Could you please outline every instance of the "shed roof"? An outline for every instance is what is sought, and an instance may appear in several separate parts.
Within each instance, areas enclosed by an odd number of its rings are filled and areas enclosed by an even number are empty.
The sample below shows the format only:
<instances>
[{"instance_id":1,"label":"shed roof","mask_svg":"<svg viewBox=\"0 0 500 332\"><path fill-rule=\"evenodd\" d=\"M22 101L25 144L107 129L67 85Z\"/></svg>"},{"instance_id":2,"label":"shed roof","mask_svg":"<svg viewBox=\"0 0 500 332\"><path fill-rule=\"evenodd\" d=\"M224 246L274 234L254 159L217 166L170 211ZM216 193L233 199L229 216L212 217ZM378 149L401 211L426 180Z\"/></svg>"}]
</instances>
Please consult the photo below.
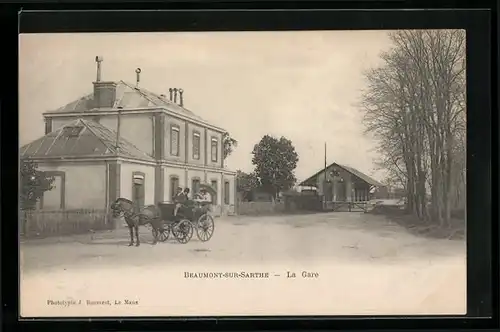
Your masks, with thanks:
<instances>
[{"instance_id":1,"label":"shed roof","mask_svg":"<svg viewBox=\"0 0 500 332\"><path fill-rule=\"evenodd\" d=\"M123 138L119 139L119 150L117 153L116 142L116 132L96 122L88 120L79 119L65 125L46 135L20 148L20 152L21 158L26 157L34 158L53 157L69 157L116 156L125 157L149 161L155 161L152 157L145 153Z\"/></svg>"},{"instance_id":2,"label":"shed roof","mask_svg":"<svg viewBox=\"0 0 500 332\"><path fill-rule=\"evenodd\" d=\"M335 162L326 167L329 169L334 166L341 168L365 182L373 186L377 187L381 187L386 186L378 181L356 169L351 167L339 164ZM304 186L316 185L317 181L316 180L319 175L325 170L322 169L313 175L300 183L299 185Z\"/></svg>"},{"instance_id":3,"label":"shed roof","mask_svg":"<svg viewBox=\"0 0 500 332\"><path fill-rule=\"evenodd\" d=\"M143 88L138 87L121 80L116 83L116 97L112 108L121 108L125 109L130 108L153 107L164 107L169 110L180 115L188 117L195 120L206 122L208 122L191 111L177 104L165 97L149 91ZM93 93L90 93L70 103L55 110L46 112L44 114L70 113L87 112L94 108L92 104L93 97Z\"/></svg>"}]
</instances>

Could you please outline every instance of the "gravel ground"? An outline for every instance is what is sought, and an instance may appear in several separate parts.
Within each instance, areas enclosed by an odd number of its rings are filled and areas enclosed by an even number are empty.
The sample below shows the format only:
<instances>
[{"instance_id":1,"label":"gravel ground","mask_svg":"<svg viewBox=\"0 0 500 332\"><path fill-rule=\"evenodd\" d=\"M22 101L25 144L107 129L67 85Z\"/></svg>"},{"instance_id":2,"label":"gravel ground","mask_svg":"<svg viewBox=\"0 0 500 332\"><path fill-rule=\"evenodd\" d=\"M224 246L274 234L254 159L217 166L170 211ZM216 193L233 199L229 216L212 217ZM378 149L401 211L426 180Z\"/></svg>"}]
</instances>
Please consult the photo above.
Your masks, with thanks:
<instances>
[{"instance_id":1,"label":"gravel ground","mask_svg":"<svg viewBox=\"0 0 500 332\"><path fill-rule=\"evenodd\" d=\"M306 215L259 217L234 217L216 220L215 234L210 241L203 243L194 238L187 244L178 244L172 240L152 246L150 229L141 228L141 247L128 247L128 232L125 228L99 234L36 240L21 243L21 312L23 316L114 316L243 315L279 315L436 314L465 314L466 275L465 242L415 237L383 217L360 213L327 213ZM269 273L270 279L185 278L185 273L222 272ZM303 271L320 274L313 278L302 278ZM50 301L76 301L72 305L47 303ZM297 278L286 278L287 272L296 274ZM86 301L111 301L108 303L87 303ZM124 304L126 299L138 304Z\"/></svg>"}]
</instances>

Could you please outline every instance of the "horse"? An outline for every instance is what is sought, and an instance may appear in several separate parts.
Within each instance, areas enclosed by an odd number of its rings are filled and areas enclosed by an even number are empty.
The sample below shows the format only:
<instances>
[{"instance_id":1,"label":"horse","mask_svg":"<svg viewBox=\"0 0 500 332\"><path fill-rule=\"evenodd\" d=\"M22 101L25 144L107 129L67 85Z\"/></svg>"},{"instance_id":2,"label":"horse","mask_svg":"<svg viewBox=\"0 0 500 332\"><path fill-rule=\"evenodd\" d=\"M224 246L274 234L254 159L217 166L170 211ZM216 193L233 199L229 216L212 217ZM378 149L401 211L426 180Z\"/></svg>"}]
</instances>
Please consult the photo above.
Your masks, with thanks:
<instances>
[{"instance_id":1,"label":"horse","mask_svg":"<svg viewBox=\"0 0 500 332\"><path fill-rule=\"evenodd\" d=\"M163 231L163 225L158 208L154 205L145 206L138 214L134 210L134 203L126 198L119 198L111 205L111 209L113 212L113 217L117 218L123 216L126 223L129 229L130 235L130 241L129 246L133 246L134 242L134 230L135 228L136 242L136 246L140 246L139 233L139 226L145 226L149 224L153 228L154 232L153 231L154 236L153 245L157 244L160 231Z\"/></svg>"}]
</instances>

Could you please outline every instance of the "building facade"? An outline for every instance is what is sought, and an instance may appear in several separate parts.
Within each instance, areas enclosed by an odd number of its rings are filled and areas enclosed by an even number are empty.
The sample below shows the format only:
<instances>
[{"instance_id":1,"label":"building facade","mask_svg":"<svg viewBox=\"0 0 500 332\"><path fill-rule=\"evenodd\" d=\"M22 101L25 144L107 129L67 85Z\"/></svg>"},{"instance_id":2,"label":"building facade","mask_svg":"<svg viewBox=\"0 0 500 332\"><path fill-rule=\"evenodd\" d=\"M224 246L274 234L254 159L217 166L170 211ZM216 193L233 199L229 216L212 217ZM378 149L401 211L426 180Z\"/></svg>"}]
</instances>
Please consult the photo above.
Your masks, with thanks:
<instances>
[{"instance_id":1,"label":"building facade","mask_svg":"<svg viewBox=\"0 0 500 332\"><path fill-rule=\"evenodd\" d=\"M299 184L301 187L311 187L315 188L318 194L323 197L324 202L364 202L370 200L372 191L376 188L384 187L384 185L365 174L351 167L334 163L319 171Z\"/></svg>"},{"instance_id":2,"label":"building facade","mask_svg":"<svg viewBox=\"0 0 500 332\"><path fill-rule=\"evenodd\" d=\"M140 206L171 201L177 187L190 188L192 193L196 193L201 183L211 185L217 192L217 197L212 197L215 214L235 214L236 192L235 173L224 168L223 143L225 130L207 122L184 107L182 89L170 89L169 96L156 94L139 87L139 68L137 72L137 83L133 85L123 81L107 82L100 80L100 64L99 60L97 79L93 84L93 92L54 111L44 113L45 125L45 136L21 148L21 157L32 159L38 163L40 169L55 177L56 189L45 193L39 207L46 209L91 208L106 208L118 197L130 198Z\"/></svg>"}]
</instances>

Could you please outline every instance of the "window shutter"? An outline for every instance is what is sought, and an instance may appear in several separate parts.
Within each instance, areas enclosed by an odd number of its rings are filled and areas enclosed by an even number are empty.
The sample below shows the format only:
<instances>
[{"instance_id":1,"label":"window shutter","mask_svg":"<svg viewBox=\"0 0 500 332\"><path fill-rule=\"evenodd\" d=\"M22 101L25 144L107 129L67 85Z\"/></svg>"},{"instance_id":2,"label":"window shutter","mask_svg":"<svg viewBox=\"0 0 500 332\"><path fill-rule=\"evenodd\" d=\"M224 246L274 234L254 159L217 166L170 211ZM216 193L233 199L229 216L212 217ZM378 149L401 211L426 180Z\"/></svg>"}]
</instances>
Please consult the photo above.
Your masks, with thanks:
<instances>
[{"instance_id":1,"label":"window shutter","mask_svg":"<svg viewBox=\"0 0 500 332\"><path fill-rule=\"evenodd\" d=\"M178 156L179 154L179 128L174 126L172 126L171 129L171 155Z\"/></svg>"},{"instance_id":2,"label":"window shutter","mask_svg":"<svg viewBox=\"0 0 500 332\"><path fill-rule=\"evenodd\" d=\"M200 159L200 134L196 132L194 133L193 134L193 159L197 159L196 160Z\"/></svg>"},{"instance_id":3,"label":"window shutter","mask_svg":"<svg viewBox=\"0 0 500 332\"><path fill-rule=\"evenodd\" d=\"M218 143L217 139L213 138L212 137L211 144L211 158L212 162L217 162L218 158Z\"/></svg>"}]
</instances>

